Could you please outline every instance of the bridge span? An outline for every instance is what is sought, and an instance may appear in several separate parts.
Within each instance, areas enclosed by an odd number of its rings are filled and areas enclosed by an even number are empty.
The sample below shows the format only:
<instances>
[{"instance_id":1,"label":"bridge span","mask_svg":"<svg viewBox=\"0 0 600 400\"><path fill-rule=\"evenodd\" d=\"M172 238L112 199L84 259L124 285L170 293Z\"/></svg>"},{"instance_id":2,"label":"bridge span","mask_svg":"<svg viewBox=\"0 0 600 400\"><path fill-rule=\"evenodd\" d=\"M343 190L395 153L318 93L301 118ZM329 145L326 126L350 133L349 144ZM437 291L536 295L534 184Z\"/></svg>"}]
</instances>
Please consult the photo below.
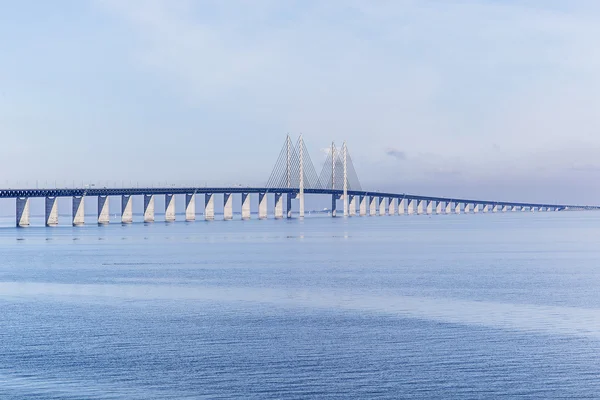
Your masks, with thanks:
<instances>
[{"instance_id":1,"label":"bridge span","mask_svg":"<svg viewBox=\"0 0 600 400\"><path fill-rule=\"evenodd\" d=\"M175 195L185 195L185 221L196 220L196 196L204 195L204 220L215 220L215 195L219 195L223 203L223 220L233 220L233 195L241 195L241 219L248 219L252 216L250 198L251 194L258 197L258 219L264 219L271 215L277 218L293 218L292 199L299 199L297 216L302 219L305 214L304 199L306 195L331 195L330 213L335 218L338 214L338 199L343 201L343 215L348 217L359 216L457 214L533 211L600 210L600 206L589 206L566 204L516 202L417 195L404 193L386 193L362 189L345 143L340 151L332 144L320 174L316 173L301 136L296 144L292 145L289 134L274 168L265 187L155 187L107 188L85 187L81 188L9 189L0 189L0 198L16 198L16 225L22 227L30 225L30 198L45 198L45 224L49 226L58 225L58 198L72 198L72 225L80 225L84 223L86 199L96 198L98 207L97 224L108 224L110 220L109 197L121 197L121 223L133 223L133 196L143 196L143 222L155 221L155 196L165 196L165 221L176 221ZM274 200L273 214L269 214L267 199L271 195Z\"/></svg>"}]
</instances>

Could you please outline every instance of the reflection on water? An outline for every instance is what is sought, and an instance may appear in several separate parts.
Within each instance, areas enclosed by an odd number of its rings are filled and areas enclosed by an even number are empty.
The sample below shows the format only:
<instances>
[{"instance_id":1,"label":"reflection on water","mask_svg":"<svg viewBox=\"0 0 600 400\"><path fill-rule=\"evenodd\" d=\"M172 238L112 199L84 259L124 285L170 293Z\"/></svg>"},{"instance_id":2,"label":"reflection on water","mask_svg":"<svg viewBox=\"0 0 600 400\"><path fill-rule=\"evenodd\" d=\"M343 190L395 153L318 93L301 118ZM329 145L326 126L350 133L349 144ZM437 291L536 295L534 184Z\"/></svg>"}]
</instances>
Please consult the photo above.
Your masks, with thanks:
<instances>
[{"instance_id":1,"label":"reflection on water","mask_svg":"<svg viewBox=\"0 0 600 400\"><path fill-rule=\"evenodd\" d=\"M305 220L120 225L46 228L0 228L0 398L249 398L386 398L517 397L595 397L599 388L600 325L599 214L570 213L469 216L357 218L353 219L312 218Z\"/></svg>"}]
</instances>

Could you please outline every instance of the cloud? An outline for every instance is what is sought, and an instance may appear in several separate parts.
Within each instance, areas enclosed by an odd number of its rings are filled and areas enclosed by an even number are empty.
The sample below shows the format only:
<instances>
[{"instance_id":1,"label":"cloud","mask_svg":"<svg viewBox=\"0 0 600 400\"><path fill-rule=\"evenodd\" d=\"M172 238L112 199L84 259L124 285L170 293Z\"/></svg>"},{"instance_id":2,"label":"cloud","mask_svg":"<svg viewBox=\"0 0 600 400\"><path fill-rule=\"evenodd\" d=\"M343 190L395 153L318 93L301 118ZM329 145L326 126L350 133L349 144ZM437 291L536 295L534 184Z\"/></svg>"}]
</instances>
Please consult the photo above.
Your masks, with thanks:
<instances>
[{"instance_id":1,"label":"cloud","mask_svg":"<svg viewBox=\"0 0 600 400\"><path fill-rule=\"evenodd\" d=\"M571 170L581 172L600 172L600 165L594 164L575 164L570 167Z\"/></svg>"},{"instance_id":2,"label":"cloud","mask_svg":"<svg viewBox=\"0 0 600 400\"><path fill-rule=\"evenodd\" d=\"M406 153L397 149L389 147L385 149L385 154L392 157L402 161L407 159Z\"/></svg>"}]
</instances>

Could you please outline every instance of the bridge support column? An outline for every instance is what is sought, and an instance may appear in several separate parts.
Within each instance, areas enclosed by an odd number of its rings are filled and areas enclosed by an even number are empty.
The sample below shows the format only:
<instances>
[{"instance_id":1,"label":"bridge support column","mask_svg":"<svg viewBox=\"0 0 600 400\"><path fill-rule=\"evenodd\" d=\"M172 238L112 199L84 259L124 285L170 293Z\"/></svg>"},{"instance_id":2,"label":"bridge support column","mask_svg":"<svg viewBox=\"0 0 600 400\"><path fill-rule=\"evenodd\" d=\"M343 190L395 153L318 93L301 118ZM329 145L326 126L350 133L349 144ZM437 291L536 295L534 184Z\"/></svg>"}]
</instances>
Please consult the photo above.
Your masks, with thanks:
<instances>
[{"instance_id":1,"label":"bridge support column","mask_svg":"<svg viewBox=\"0 0 600 400\"><path fill-rule=\"evenodd\" d=\"M233 218L233 198L231 193L224 193L223 196L223 216L224 220L232 220Z\"/></svg>"},{"instance_id":2,"label":"bridge support column","mask_svg":"<svg viewBox=\"0 0 600 400\"><path fill-rule=\"evenodd\" d=\"M499 205L494 205L492 209L492 211L493 213L497 213L499 210Z\"/></svg>"},{"instance_id":3,"label":"bridge support column","mask_svg":"<svg viewBox=\"0 0 600 400\"><path fill-rule=\"evenodd\" d=\"M442 203L441 201L437 201L436 203L436 207L435 211L437 215L441 215L443 211Z\"/></svg>"},{"instance_id":4,"label":"bridge support column","mask_svg":"<svg viewBox=\"0 0 600 400\"><path fill-rule=\"evenodd\" d=\"M45 197L45 226L54 226L58 225L58 207L57 197Z\"/></svg>"},{"instance_id":5,"label":"bridge support column","mask_svg":"<svg viewBox=\"0 0 600 400\"><path fill-rule=\"evenodd\" d=\"M85 217L84 204L84 196L80 197L76 196L72 198L72 218L73 216L72 225L74 226L83 225Z\"/></svg>"},{"instance_id":6,"label":"bridge support column","mask_svg":"<svg viewBox=\"0 0 600 400\"><path fill-rule=\"evenodd\" d=\"M30 225L30 207L29 198L16 197L16 223L18 227L22 227Z\"/></svg>"},{"instance_id":7,"label":"bridge support column","mask_svg":"<svg viewBox=\"0 0 600 400\"><path fill-rule=\"evenodd\" d=\"M287 193L286 196L286 217L289 219L293 218L292 217L292 200L295 196L295 195L291 193Z\"/></svg>"},{"instance_id":8,"label":"bridge support column","mask_svg":"<svg viewBox=\"0 0 600 400\"><path fill-rule=\"evenodd\" d=\"M480 208L479 203L478 205L477 203L473 205L473 212L474 214L479 213L479 206Z\"/></svg>"},{"instance_id":9,"label":"bridge support column","mask_svg":"<svg viewBox=\"0 0 600 400\"><path fill-rule=\"evenodd\" d=\"M465 203L464 206L464 212L465 214L469 214L470 213L472 204L468 203Z\"/></svg>"},{"instance_id":10,"label":"bridge support column","mask_svg":"<svg viewBox=\"0 0 600 400\"><path fill-rule=\"evenodd\" d=\"M455 202L455 206L454 210L455 214L459 215L461 212L461 203L457 202Z\"/></svg>"},{"instance_id":11,"label":"bridge support column","mask_svg":"<svg viewBox=\"0 0 600 400\"><path fill-rule=\"evenodd\" d=\"M144 194L143 196L144 202L144 222L147 223L154 222L155 220L155 199L154 201L155 196L153 195Z\"/></svg>"},{"instance_id":12,"label":"bridge support column","mask_svg":"<svg viewBox=\"0 0 600 400\"><path fill-rule=\"evenodd\" d=\"M356 196L354 195L349 195L349 216L356 216L357 207L356 206Z\"/></svg>"},{"instance_id":13,"label":"bridge support column","mask_svg":"<svg viewBox=\"0 0 600 400\"><path fill-rule=\"evenodd\" d=\"M370 197L369 206L369 216L375 216L377 212L377 198L376 196L372 196Z\"/></svg>"},{"instance_id":14,"label":"bridge support column","mask_svg":"<svg viewBox=\"0 0 600 400\"><path fill-rule=\"evenodd\" d=\"M214 193L206 193L205 196L205 209L204 213L205 219L210 221L214 220L215 214Z\"/></svg>"},{"instance_id":15,"label":"bridge support column","mask_svg":"<svg viewBox=\"0 0 600 400\"><path fill-rule=\"evenodd\" d=\"M249 193L242 193L241 198L241 207L242 219L245 220L250 219L251 217L250 197Z\"/></svg>"},{"instance_id":16,"label":"bridge support column","mask_svg":"<svg viewBox=\"0 0 600 400\"><path fill-rule=\"evenodd\" d=\"M426 211L427 215L431 215L433 212L433 201L431 200L427 200L426 203Z\"/></svg>"},{"instance_id":17,"label":"bridge support column","mask_svg":"<svg viewBox=\"0 0 600 400\"><path fill-rule=\"evenodd\" d=\"M507 212L509 210L509 206L505 205L503 205L501 210L503 213Z\"/></svg>"},{"instance_id":18,"label":"bridge support column","mask_svg":"<svg viewBox=\"0 0 600 400\"><path fill-rule=\"evenodd\" d=\"M392 216L396 215L396 205L397 199L395 198L390 198L392 197L388 198L388 215Z\"/></svg>"},{"instance_id":19,"label":"bridge support column","mask_svg":"<svg viewBox=\"0 0 600 400\"><path fill-rule=\"evenodd\" d=\"M483 213L488 213L489 211L489 205L487 204L486 203L483 207Z\"/></svg>"},{"instance_id":20,"label":"bridge support column","mask_svg":"<svg viewBox=\"0 0 600 400\"><path fill-rule=\"evenodd\" d=\"M518 211L518 206L512 206L511 208L511 212L515 212Z\"/></svg>"},{"instance_id":21,"label":"bridge support column","mask_svg":"<svg viewBox=\"0 0 600 400\"><path fill-rule=\"evenodd\" d=\"M302 189L298 195L299 203L299 218L304 218L305 214L305 196L303 191Z\"/></svg>"},{"instance_id":22,"label":"bridge support column","mask_svg":"<svg viewBox=\"0 0 600 400\"><path fill-rule=\"evenodd\" d=\"M366 216L367 212L367 196L363 195L360 196L359 215L362 216Z\"/></svg>"},{"instance_id":23,"label":"bridge support column","mask_svg":"<svg viewBox=\"0 0 600 400\"><path fill-rule=\"evenodd\" d=\"M98 225L107 224L110 222L109 205L109 197L107 196L98 196Z\"/></svg>"},{"instance_id":24,"label":"bridge support column","mask_svg":"<svg viewBox=\"0 0 600 400\"><path fill-rule=\"evenodd\" d=\"M398 205L398 215L404 215L405 213L405 209L406 199L404 198L400 199L399 198Z\"/></svg>"},{"instance_id":25,"label":"bridge support column","mask_svg":"<svg viewBox=\"0 0 600 400\"><path fill-rule=\"evenodd\" d=\"M266 219L268 216L267 195L266 193L259 193L259 210L258 208L259 219Z\"/></svg>"},{"instance_id":26,"label":"bridge support column","mask_svg":"<svg viewBox=\"0 0 600 400\"><path fill-rule=\"evenodd\" d=\"M196 198L195 193L191 194L186 194L185 197L185 220L188 221L194 221L196 218L196 201L195 203Z\"/></svg>"},{"instance_id":27,"label":"bridge support column","mask_svg":"<svg viewBox=\"0 0 600 400\"><path fill-rule=\"evenodd\" d=\"M334 217L338 216L337 215L337 201L338 197L336 194L332 194L331 212L331 216Z\"/></svg>"},{"instance_id":28,"label":"bridge support column","mask_svg":"<svg viewBox=\"0 0 600 400\"><path fill-rule=\"evenodd\" d=\"M121 222L124 224L128 224L133 222L132 203L132 196L130 195L122 195L121 202L121 212L122 210L121 218Z\"/></svg>"},{"instance_id":29,"label":"bridge support column","mask_svg":"<svg viewBox=\"0 0 600 400\"><path fill-rule=\"evenodd\" d=\"M385 216L386 214L386 200L388 200L384 197L382 195L379 199L379 215L381 216Z\"/></svg>"},{"instance_id":30,"label":"bridge support column","mask_svg":"<svg viewBox=\"0 0 600 400\"><path fill-rule=\"evenodd\" d=\"M445 208L444 212L447 216L448 215L452 213L452 203L451 201L447 201L445 204Z\"/></svg>"},{"instance_id":31,"label":"bridge support column","mask_svg":"<svg viewBox=\"0 0 600 400\"><path fill-rule=\"evenodd\" d=\"M424 212L424 200L418 200L417 205L417 215L422 215Z\"/></svg>"},{"instance_id":32,"label":"bridge support column","mask_svg":"<svg viewBox=\"0 0 600 400\"><path fill-rule=\"evenodd\" d=\"M172 194L165 194L165 221L168 222L172 222L176 220L175 209L175 196Z\"/></svg>"},{"instance_id":33,"label":"bridge support column","mask_svg":"<svg viewBox=\"0 0 600 400\"><path fill-rule=\"evenodd\" d=\"M274 209L276 219L280 219L283 218L283 207L282 194L280 193L275 193L275 211Z\"/></svg>"},{"instance_id":34,"label":"bridge support column","mask_svg":"<svg viewBox=\"0 0 600 400\"><path fill-rule=\"evenodd\" d=\"M415 212L415 204L416 200L414 199L410 199L409 201L408 199L407 214L409 215L413 215Z\"/></svg>"}]
</instances>

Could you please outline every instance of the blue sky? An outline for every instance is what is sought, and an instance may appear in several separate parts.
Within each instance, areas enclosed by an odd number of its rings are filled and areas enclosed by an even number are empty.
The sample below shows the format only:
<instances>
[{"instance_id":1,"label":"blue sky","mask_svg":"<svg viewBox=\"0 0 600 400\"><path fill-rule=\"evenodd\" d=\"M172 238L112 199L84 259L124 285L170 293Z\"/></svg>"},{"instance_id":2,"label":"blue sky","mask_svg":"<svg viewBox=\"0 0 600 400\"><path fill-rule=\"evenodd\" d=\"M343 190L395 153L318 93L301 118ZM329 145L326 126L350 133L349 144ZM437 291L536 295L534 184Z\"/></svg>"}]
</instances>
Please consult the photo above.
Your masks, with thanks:
<instances>
[{"instance_id":1,"label":"blue sky","mask_svg":"<svg viewBox=\"0 0 600 400\"><path fill-rule=\"evenodd\" d=\"M346 139L364 188L507 200L600 203L600 125L597 118L600 107L600 3L593 1L288 1L96 0L16 1L0 0L0 131L0 185L58 181L197 182L212 184L264 184L288 131L294 136L303 131L314 161L324 160L323 148Z\"/></svg>"}]
</instances>

